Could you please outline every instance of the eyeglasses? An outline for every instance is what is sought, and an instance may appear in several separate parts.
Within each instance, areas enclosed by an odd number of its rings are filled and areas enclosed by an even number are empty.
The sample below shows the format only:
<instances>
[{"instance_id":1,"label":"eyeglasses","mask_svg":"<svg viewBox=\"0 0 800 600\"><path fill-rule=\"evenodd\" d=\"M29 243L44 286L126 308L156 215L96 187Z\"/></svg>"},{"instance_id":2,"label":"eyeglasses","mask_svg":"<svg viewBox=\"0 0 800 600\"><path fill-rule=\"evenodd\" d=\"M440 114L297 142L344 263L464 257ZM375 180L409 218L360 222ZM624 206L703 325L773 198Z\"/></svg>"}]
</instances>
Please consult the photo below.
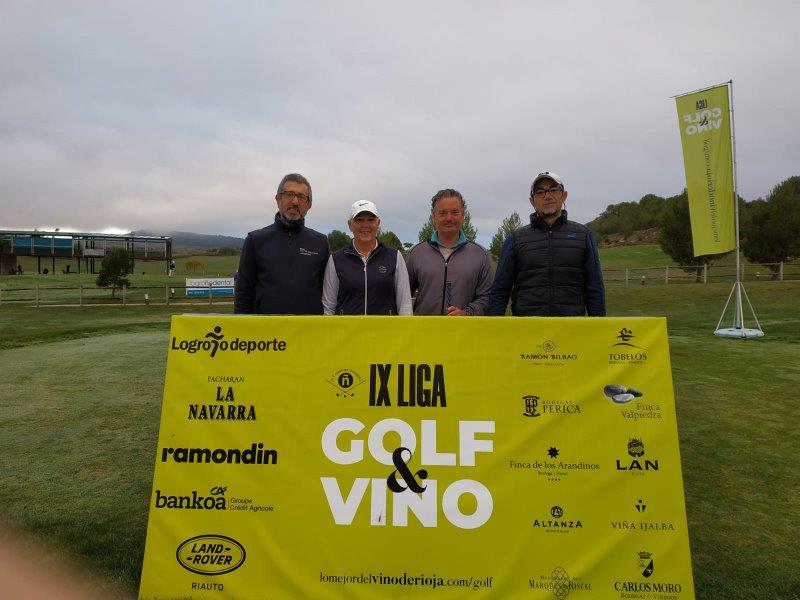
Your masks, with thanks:
<instances>
[{"instance_id":1,"label":"eyeglasses","mask_svg":"<svg viewBox=\"0 0 800 600\"><path fill-rule=\"evenodd\" d=\"M283 199L287 200L291 200L296 199L301 202L305 202L309 200L309 196L305 195L306 194L290 191L283 191L281 195L282 195Z\"/></svg>"},{"instance_id":2,"label":"eyeglasses","mask_svg":"<svg viewBox=\"0 0 800 600\"><path fill-rule=\"evenodd\" d=\"M555 195L563 190L562 186L558 185L553 187L547 188L538 188L534 190L533 195L537 197L544 197L548 193Z\"/></svg>"}]
</instances>

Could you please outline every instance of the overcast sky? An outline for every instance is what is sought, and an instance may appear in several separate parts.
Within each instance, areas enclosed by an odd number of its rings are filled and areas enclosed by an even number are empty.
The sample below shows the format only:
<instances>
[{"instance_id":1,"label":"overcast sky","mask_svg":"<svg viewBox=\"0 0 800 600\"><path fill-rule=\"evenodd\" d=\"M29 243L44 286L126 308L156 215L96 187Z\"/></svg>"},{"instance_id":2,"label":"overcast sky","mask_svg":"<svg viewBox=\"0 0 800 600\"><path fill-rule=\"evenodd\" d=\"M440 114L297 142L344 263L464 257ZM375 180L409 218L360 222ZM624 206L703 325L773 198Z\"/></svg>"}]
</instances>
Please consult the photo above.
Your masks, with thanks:
<instances>
[{"instance_id":1,"label":"overcast sky","mask_svg":"<svg viewBox=\"0 0 800 600\"><path fill-rule=\"evenodd\" d=\"M739 191L747 200L766 195L775 184L800 172L799 2L301 2L2 2L0 6L0 228L59 226L64 230L157 229L240 235L273 221L275 187L285 172L302 172L312 183L315 199L306 223L319 230L344 229L349 205L357 199L373 199L382 213L383 228L395 231L403 241L414 241L429 211L429 199L439 188L454 187L464 194L481 242L487 243L502 218L514 211L529 214L528 192L532 176L547 169L559 173L567 184L569 217L585 223L611 203L637 200L645 194L674 195L685 187L674 95L733 79Z\"/></svg>"}]
</instances>

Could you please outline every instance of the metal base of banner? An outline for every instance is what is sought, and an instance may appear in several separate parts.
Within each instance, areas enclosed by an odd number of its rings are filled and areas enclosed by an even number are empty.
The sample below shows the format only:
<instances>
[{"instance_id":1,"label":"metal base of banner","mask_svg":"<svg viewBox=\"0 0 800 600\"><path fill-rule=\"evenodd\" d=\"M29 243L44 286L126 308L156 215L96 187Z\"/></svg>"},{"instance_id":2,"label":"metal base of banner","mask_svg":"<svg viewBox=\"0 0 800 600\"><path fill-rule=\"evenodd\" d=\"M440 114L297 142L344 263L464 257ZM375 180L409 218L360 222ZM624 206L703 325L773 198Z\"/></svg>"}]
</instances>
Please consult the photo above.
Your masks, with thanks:
<instances>
[{"instance_id":1,"label":"metal base of banner","mask_svg":"<svg viewBox=\"0 0 800 600\"><path fill-rule=\"evenodd\" d=\"M733 327L729 328L717 329L713 334L720 337L733 338L756 338L764 336L764 332L760 329L744 328L736 328Z\"/></svg>"},{"instance_id":2,"label":"metal base of banner","mask_svg":"<svg viewBox=\"0 0 800 600\"><path fill-rule=\"evenodd\" d=\"M752 305L741 281L737 280L733 286L724 307L716 328L713 334L721 337L730 338L749 339L761 337L765 335L758 320ZM743 309L742 296L746 300L753 318L755 320L756 328L748 328L744 326L744 313ZM734 298L733 322L731 327L725 328L720 327L732 298Z\"/></svg>"}]
</instances>

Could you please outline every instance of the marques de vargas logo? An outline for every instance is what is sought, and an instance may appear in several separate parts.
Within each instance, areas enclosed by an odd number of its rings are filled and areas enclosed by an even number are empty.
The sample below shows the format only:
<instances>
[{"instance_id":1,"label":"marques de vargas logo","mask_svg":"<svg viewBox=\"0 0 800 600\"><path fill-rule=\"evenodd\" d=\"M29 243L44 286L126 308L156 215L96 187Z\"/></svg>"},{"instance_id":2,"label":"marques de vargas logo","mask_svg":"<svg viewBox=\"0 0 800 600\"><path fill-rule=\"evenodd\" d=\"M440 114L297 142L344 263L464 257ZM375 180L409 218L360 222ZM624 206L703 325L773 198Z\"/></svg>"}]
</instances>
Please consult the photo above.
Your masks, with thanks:
<instances>
[{"instance_id":1,"label":"marques de vargas logo","mask_svg":"<svg viewBox=\"0 0 800 600\"><path fill-rule=\"evenodd\" d=\"M255 352L278 351L285 351L287 346L286 341L275 338L271 340L242 339L238 337L231 340L226 340L221 326L217 325L202 338L188 339L179 339L172 336L171 345L171 350L182 351L192 354L202 351L209 353L210 357L215 357L218 351L226 351L241 352L248 355Z\"/></svg>"}]
</instances>

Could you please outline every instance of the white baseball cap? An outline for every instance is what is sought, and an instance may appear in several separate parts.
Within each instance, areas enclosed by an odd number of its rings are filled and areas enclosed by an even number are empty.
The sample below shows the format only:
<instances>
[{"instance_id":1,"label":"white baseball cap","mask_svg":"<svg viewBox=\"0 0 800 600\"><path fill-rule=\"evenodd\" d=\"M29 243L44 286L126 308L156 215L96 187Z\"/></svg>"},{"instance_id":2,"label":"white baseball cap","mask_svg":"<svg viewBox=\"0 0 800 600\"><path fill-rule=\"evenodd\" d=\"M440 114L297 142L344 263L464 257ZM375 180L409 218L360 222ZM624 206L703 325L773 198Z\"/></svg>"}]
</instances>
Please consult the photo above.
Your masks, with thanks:
<instances>
[{"instance_id":1,"label":"white baseball cap","mask_svg":"<svg viewBox=\"0 0 800 600\"><path fill-rule=\"evenodd\" d=\"M376 206L373 202L366 200L359 200L352 205L350 212L350 219L354 219L360 214L366 212L370 213L379 218L378 210Z\"/></svg>"},{"instance_id":2,"label":"white baseball cap","mask_svg":"<svg viewBox=\"0 0 800 600\"><path fill-rule=\"evenodd\" d=\"M553 172L545 171L546 172L539 173L534 180L531 186L531 194L533 194L536 184L543 179L550 179L560 186L565 189L563 181L559 175Z\"/></svg>"}]
</instances>

